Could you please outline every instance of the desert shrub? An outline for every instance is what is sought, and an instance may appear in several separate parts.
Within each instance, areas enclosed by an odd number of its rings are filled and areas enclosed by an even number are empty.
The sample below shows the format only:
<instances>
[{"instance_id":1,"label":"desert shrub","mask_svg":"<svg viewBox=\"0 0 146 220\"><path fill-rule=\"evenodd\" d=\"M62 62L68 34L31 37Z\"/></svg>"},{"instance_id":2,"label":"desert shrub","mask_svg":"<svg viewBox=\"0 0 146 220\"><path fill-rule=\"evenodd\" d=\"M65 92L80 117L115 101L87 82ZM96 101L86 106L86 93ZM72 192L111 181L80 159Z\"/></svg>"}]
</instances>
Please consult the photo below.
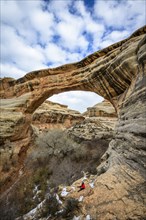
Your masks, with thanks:
<instances>
[{"instance_id":1,"label":"desert shrub","mask_svg":"<svg viewBox=\"0 0 146 220\"><path fill-rule=\"evenodd\" d=\"M43 209L41 213L41 217L46 217L50 215L53 217L57 215L57 213L59 210L60 209L60 205L57 200L55 194L50 194L48 198L46 198L45 205L44 204Z\"/></svg>"},{"instance_id":2,"label":"desert shrub","mask_svg":"<svg viewBox=\"0 0 146 220\"><path fill-rule=\"evenodd\" d=\"M6 162L4 163L2 168L2 172L9 172L9 171L11 167L10 163L8 161L4 161Z\"/></svg>"},{"instance_id":3,"label":"desert shrub","mask_svg":"<svg viewBox=\"0 0 146 220\"><path fill-rule=\"evenodd\" d=\"M37 170L36 171L34 174L33 180L36 185L41 183L43 181L47 179L48 175L47 169L45 167L41 167Z\"/></svg>"},{"instance_id":4,"label":"desert shrub","mask_svg":"<svg viewBox=\"0 0 146 220\"><path fill-rule=\"evenodd\" d=\"M47 181L50 174L47 168L45 167L41 167L34 173L33 177L33 181L34 185L39 185L39 188L41 192L40 197L42 199L43 199L48 187L48 185Z\"/></svg>"},{"instance_id":5,"label":"desert shrub","mask_svg":"<svg viewBox=\"0 0 146 220\"><path fill-rule=\"evenodd\" d=\"M28 155L26 160L25 163L28 166L32 166L36 167L43 166L48 163L48 161L52 156L56 156L60 158L62 157L63 158L68 155L72 153L72 151L78 147L79 147L77 143L73 141L65 131L64 131L56 129L52 130L49 130L51 131L41 133L36 139L35 142L35 147L33 151Z\"/></svg>"},{"instance_id":6,"label":"desert shrub","mask_svg":"<svg viewBox=\"0 0 146 220\"><path fill-rule=\"evenodd\" d=\"M50 130L52 131L42 133L36 140L37 147L38 146L42 148L47 148L48 152L51 154L53 154L55 150L59 150L55 152L58 153L65 153L70 152L70 150L74 148L76 144L69 136L65 131L54 129L56 130ZM52 148L52 152L51 150ZM49 151L50 149L50 153Z\"/></svg>"},{"instance_id":7,"label":"desert shrub","mask_svg":"<svg viewBox=\"0 0 146 220\"><path fill-rule=\"evenodd\" d=\"M82 160L86 160L88 156L87 150L85 146L81 145L79 145L81 146L75 149L74 150L73 154L71 156L72 160L77 161L75 162L80 162Z\"/></svg>"},{"instance_id":8,"label":"desert shrub","mask_svg":"<svg viewBox=\"0 0 146 220\"><path fill-rule=\"evenodd\" d=\"M74 215L76 215L80 208L80 205L78 200L73 198L68 198L66 202L66 203L65 207L63 211L60 215L65 219L68 220L73 219Z\"/></svg>"},{"instance_id":9,"label":"desert shrub","mask_svg":"<svg viewBox=\"0 0 146 220\"><path fill-rule=\"evenodd\" d=\"M14 143L13 143L8 140L6 140L2 146L0 148L0 168L2 172L8 172L16 167L17 167L18 163L18 157L16 153L14 153L14 147L15 149Z\"/></svg>"}]
</instances>

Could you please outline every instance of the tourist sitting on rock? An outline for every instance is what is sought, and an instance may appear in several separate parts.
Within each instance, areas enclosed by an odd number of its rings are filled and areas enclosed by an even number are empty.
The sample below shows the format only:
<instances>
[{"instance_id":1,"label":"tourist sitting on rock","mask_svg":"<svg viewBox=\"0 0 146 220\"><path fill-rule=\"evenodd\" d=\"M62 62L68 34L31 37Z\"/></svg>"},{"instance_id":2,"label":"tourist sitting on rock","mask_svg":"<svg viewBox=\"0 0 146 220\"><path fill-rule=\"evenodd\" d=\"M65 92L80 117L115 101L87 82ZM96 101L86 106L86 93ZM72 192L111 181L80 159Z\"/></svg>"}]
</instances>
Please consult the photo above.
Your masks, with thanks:
<instances>
[{"instance_id":1,"label":"tourist sitting on rock","mask_svg":"<svg viewBox=\"0 0 146 220\"><path fill-rule=\"evenodd\" d=\"M83 181L80 187L79 185L79 189L80 188L78 192L85 189L85 185Z\"/></svg>"}]
</instances>

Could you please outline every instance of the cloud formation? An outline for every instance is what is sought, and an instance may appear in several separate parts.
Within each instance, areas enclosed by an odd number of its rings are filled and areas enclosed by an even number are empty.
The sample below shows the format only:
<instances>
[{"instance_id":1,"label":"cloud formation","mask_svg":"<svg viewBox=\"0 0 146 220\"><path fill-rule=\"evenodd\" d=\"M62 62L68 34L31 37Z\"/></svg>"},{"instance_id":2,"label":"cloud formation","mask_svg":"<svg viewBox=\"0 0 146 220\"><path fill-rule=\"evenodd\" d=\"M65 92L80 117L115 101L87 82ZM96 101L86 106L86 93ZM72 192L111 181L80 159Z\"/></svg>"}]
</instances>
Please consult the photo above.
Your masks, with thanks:
<instances>
[{"instance_id":1,"label":"cloud formation","mask_svg":"<svg viewBox=\"0 0 146 220\"><path fill-rule=\"evenodd\" d=\"M64 102L63 103L69 106L70 109L74 109L79 111L81 112L85 112L87 108L93 106L99 102L103 101L103 98L92 92L86 92L76 91L72 91L70 92L60 93L60 94L52 96L49 100L55 102L60 103L60 100L64 100Z\"/></svg>"},{"instance_id":2,"label":"cloud formation","mask_svg":"<svg viewBox=\"0 0 146 220\"><path fill-rule=\"evenodd\" d=\"M1 40L0 44L1 50L1 77L8 77L19 78L28 72L43 68L55 67L67 63L78 61L90 54L111 44L121 40L129 36L131 33L145 24L145 20L146 0L109 0L96 0L92 1L82 0L83 1L65 0L39 0L35 1L31 0L28 1L24 0L0 0L1 14ZM68 93L66 100L73 95ZM92 95L88 98L91 100Z\"/></svg>"}]
</instances>

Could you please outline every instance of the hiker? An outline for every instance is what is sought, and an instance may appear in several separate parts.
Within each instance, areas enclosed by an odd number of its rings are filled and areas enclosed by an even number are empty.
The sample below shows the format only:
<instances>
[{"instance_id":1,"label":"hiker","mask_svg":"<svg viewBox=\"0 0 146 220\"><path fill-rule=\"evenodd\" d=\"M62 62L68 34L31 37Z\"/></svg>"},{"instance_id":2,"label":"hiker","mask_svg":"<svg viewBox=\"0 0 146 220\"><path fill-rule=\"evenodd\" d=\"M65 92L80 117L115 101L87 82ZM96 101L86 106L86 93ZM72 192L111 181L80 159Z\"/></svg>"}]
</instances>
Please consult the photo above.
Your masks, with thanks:
<instances>
[{"instance_id":1,"label":"hiker","mask_svg":"<svg viewBox=\"0 0 146 220\"><path fill-rule=\"evenodd\" d=\"M78 192L80 192L80 191L85 189L85 185L83 181L80 187L79 185L79 189L80 188Z\"/></svg>"}]
</instances>

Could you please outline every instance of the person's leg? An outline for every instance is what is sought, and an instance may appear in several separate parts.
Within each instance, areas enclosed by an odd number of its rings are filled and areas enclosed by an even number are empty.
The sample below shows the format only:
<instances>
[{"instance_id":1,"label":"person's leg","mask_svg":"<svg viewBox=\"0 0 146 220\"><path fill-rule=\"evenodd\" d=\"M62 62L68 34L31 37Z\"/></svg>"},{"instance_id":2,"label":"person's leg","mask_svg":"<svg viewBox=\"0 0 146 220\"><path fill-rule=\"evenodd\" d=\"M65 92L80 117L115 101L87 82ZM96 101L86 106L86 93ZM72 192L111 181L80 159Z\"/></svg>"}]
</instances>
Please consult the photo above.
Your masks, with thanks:
<instances>
[{"instance_id":1,"label":"person's leg","mask_svg":"<svg viewBox=\"0 0 146 220\"><path fill-rule=\"evenodd\" d=\"M78 192L79 192L84 189L82 188L80 188Z\"/></svg>"}]
</instances>

